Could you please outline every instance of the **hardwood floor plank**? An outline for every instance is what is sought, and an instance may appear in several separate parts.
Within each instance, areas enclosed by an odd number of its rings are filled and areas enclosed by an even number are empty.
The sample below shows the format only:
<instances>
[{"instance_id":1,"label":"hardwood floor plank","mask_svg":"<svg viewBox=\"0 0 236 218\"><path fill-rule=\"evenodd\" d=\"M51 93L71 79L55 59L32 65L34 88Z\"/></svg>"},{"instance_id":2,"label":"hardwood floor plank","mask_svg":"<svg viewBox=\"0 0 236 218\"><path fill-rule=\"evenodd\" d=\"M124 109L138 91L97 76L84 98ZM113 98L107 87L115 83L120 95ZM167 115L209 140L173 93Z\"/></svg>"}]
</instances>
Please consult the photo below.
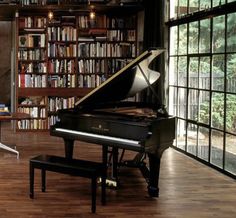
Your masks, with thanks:
<instances>
[{"instance_id":1,"label":"hardwood floor plank","mask_svg":"<svg viewBox=\"0 0 236 218\"><path fill-rule=\"evenodd\" d=\"M137 169L125 168L120 169L119 177L120 175L121 187L117 190L111 189L107 189L107 206L102 206L100 202L100 187L98 188L97 199L97 210L95 215L90 212L90 180L85 178L76 177L49 172L47 175L47 186L46 193L41 193L40 182L40 172L36 170L35 181L35 199L29 199L29 159L34 156L42 153L58 155L64 155L64 148L62 139L50 136L48 133L14 133L10 127L9 123L4 124L2 141L5 143L16 144L20 154L20 158L18 161L15 155L6 151L0 150L0 218L4 217L31 218L51 218L72 217L80 218L89 217L118 218L122 217L137 218L148 217L167 218L229 218L236 217L236 184L234 180L172 149L165 151L162 159L160 181L160 194L159 198L148 198L146 183ZM80 142L76 142L75 151L75 157L99 161L101 157L101 147L99 146ZM127 152L125 158L129 158L133 156L133 152Z\"/></svg>"}]
</instances>

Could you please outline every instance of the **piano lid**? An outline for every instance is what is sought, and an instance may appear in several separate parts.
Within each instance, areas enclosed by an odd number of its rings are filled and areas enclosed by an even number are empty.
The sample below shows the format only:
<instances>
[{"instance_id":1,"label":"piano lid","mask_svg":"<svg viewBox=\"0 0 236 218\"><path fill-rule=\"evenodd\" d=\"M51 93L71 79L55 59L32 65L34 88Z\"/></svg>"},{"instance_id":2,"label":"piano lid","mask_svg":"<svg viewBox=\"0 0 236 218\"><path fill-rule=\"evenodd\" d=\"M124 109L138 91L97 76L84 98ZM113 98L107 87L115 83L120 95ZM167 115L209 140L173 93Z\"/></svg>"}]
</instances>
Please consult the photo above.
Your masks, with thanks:
<instances>
[{"instance_id":1,"label":"piano lid","mask_svg":"<svg viewBox=\"0 0 236 218\"><path fill-rule=\"evenodd\" d=\"M144 52L139 56L104 82L101 85L94 89L82 98L77 101L75 105L79 107L94 106L96 107L101 104L114 102L121 101L127 98L132 96L148 87L149 85L154 83L159 78L160 74L159 72L150 69L149 66L153 59L162 53L165 49L153 48ZM145 75L144 77L143 72Z\"/></svg>"}]
</instances>

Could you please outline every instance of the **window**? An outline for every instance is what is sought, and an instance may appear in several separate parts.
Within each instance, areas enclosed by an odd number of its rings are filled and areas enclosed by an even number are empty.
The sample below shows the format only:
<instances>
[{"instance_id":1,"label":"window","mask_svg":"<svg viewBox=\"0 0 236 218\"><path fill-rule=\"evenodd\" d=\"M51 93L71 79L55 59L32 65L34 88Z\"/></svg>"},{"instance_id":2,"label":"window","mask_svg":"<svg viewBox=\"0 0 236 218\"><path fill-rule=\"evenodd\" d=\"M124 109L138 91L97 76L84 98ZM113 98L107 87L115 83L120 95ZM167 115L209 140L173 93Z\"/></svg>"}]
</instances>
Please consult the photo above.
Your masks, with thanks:
<instances>
[{"instance_id":1,"label":"window","mask_svg":"<svg viewBox=\"0 0 236 218\"><path fill-rule=\"evenodd\" d=\"M176 116L178 121L177 126L177 136L174 146L212 166L216 167L236 178L236 36L236 10L232 12L232 8L236 8L236 1L194 0L174 0L170 2L169 33L169 113ZM220 6L224 4L226 6L224 12Z\"/></svg>"}]
</instances>

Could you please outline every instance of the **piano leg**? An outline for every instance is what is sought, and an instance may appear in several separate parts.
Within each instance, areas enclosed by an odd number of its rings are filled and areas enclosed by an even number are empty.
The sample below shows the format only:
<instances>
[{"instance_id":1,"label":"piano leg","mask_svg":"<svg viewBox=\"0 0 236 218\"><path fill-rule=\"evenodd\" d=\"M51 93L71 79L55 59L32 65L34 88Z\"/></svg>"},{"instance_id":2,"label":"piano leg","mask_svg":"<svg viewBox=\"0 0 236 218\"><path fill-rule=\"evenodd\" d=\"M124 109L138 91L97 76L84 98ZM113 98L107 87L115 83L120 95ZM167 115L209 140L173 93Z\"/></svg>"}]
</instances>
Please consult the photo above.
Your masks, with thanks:
<instances>
[{"instance_id":1,"label":"piano leg","mask_svg":"<svg viewBox=\"0 0 236 218\"><path fill-rule=\"evenodd\" d=\"M64 138L65 152L65 157L69 159L72 159L73 155L74 141L75 140L67 139Z\"/></svg>"},{"instance_id":2,"label":"piano leg","mask_svg":"<svg viewBox=\"0 0 236 218\"><path fill-rule=\"evenodd\" d=\"M117 182L118 182L118 171L117 173L118 169L118 148L116 147L114 147L112 153L113 151L112 166L112 170L111 168L112 172L111 175L111 179Z\"/></svg>"},{"instance_id":3,"label":"piano leg","mask_svg":"<svg viewBox=\"0 0 236 218\"><path fill-rule=\"evenodd\" d=\"M159 195L159 189L158 184L159 180L160 166L160 157L158 157L152 154L148 154L149 160L149 177L148 192L150 197L158 197Z\"/></svg>"}]
</instances>

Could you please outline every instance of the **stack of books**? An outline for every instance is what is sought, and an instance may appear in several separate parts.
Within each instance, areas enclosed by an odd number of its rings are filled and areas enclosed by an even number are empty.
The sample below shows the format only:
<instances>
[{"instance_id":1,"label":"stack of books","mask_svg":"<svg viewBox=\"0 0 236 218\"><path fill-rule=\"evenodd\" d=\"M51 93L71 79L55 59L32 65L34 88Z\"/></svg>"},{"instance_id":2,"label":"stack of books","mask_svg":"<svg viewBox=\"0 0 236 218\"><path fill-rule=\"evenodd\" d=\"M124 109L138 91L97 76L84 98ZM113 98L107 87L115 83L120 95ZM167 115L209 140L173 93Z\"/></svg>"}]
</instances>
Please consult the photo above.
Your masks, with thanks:
<instances>
[{"instance_id":1,"label":"stack of books","mask_svg":"<svg viewBox=\"0 0 236 218\"><path fill-rule=\"evenodd\" d=\"M0 103L0 116L10 116L11 115L8 109L9 108L5 106L7 105Z\"/></svg>"}]
</instances>

